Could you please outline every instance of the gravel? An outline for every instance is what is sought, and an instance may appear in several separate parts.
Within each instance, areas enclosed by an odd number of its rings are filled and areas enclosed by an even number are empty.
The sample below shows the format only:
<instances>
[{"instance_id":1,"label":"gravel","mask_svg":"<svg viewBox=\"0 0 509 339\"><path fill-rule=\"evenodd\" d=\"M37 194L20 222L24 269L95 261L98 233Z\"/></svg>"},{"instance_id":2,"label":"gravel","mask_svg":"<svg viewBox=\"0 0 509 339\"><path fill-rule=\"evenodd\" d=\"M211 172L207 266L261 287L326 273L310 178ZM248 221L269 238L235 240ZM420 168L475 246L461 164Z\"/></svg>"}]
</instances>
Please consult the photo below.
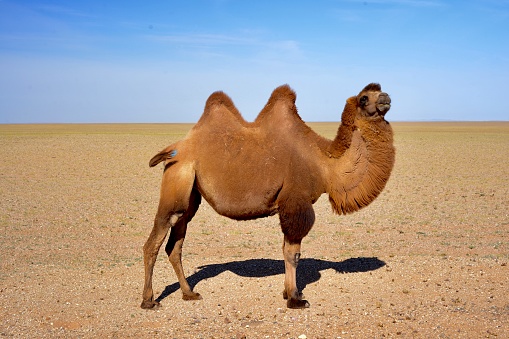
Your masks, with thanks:
<instances>
[{"instance_id":1,"label":"gravel","mask_svg":"<svg viewBox=\"0 0 509 339\"><path fill-rule=\"evenodd\" d=\"M333 215L325 195L315 204L316 224L304 241L298 275L299 285L312 307L302 310L288 310L282 297L284 268L281 250L282 238L277 217L239 222L220 217L204 202L190 226L184 247L184 266L191 284L204 298L199 301L183 301L171 266L161 250L155 269L154 287L163 307L153 311L140 309L143 280L142 247L150 231L158 200L161 168L148 169L148 160L163 147L183 137L190 125L0 125L0 227L0 336L32 338L57 337L100 337L229 338L380 338L384 337L419 338L509 338L509 185L509 123L395 123L397 158L393 174L385 190L375 202L360 212L344 217ZM330 137L337 124L310 124L321 133Z\"/></svg>"}]
</instances>

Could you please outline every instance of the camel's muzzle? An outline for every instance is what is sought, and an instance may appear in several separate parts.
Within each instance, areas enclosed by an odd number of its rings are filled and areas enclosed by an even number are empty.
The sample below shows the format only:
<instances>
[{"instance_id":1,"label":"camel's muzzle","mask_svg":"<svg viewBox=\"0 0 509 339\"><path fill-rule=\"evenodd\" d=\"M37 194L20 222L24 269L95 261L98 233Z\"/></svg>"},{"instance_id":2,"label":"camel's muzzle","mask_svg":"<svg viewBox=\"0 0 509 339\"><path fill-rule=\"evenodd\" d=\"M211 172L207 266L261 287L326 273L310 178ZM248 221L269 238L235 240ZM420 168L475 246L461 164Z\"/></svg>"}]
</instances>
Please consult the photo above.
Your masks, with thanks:
<instances>
[{"instance_id":1,"label":"camel's muzzle","mask_svg":"<svg viewBox=\"0 0 509 339\"><path fill-rule=\"evenodd\" d=\"M381 92L383 93L380 93L377 101L376 106L378 113L383 116L390 110L391 104L390 106L391 100L387 93Z\"/></svg>"}]
</instances>

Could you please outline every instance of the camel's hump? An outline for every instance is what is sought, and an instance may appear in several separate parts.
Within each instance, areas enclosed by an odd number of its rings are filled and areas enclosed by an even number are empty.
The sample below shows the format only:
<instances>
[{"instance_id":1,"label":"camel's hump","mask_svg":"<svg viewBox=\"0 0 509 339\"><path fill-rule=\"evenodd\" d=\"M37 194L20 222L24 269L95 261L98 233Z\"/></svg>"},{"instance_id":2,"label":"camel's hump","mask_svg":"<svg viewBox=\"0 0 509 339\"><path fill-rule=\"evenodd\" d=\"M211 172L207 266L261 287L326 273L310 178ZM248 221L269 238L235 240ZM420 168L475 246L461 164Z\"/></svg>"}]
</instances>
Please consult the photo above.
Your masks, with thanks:
<instances>
[{"instance_id":1,"label":"camel's hump","mask_svg":"<svg viewBox=\"0 0 509 339\"><path fill-rule=\"evenodd\" d=\"M259 124L265 122L272 123L277 116L282 116L291 117L290 119L298 118L296 119L301 122L301 119L297 112L295 104L296 99L296 95L289 85L286 84L275 88L265 106L259 114L255 121L255 123ZM278 106L277 103L281 104L282 102L287 109L281 109L281 106ZM276 105L280 108L275 109Z\"/></svg>"},{"instance_id":2,"label":"camel's hump","mask_svg":"<svg viewBox=\"0 0 509 339\"><path fill-rule=\"evenodd\" d=\"M291 103L295 103L296 99L296 94L294 90L287 84L275 88L270 97L268 102L273 102L277 100L287 100L293 102Z\"/></svg>"},{"instance_id":3,"label":"camel's hump","mask_svg":"<svg viewBox=\"0 0 509 339\"><path fill-rule=\"evenodd\" d=\"M206 109L211 107L215 105L222 105L228 107L226 108L237 110L232 100L227 94L222 91L216 91L210 95L206 102Z\"/></svg>"},{"instance_id":4,"label":"camel's hump","mask_svg":"<svg viewBox=\"0 0 509 339\"><path fill-rule=\"evenodd\" d=\"M215 121L223 121L223 123L228 123L233 117L233 121L238 122L243 125L246 124L240 113L229 96L222 91L216 91L210 95L206 102L204 111L200 119L197 124L197 126L212 121L209 119L213 119Z\"/></svg>"}]
</instances>

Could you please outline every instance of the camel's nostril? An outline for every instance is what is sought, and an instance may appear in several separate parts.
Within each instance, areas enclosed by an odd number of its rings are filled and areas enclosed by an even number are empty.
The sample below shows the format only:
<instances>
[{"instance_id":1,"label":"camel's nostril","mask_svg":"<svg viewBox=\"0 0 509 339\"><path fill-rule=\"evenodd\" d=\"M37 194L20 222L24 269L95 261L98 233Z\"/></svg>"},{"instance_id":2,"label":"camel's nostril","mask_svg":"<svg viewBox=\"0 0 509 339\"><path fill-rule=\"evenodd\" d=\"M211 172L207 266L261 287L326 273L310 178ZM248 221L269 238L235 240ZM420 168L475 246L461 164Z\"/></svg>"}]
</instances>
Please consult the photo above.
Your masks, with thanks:
<instances>
[{"instance_id":1,"label":"camel's nostril","mask_svg":"<svg viewBox=\"0 0 509 339\"><path fill-rule=\"evenodd\" d=\"M377 110L381 115L385 115L390 109L391 105L390 106L391 100L388 94L383 92L381 93L380 93L376 104Z\"/></svg>"},{"instance_id":2,"label":"camel's nostril","mask_svg":"<svg viewBox=\"0 0 509 339\"><path fill-rule=\"evenodd\" d=\"M378 98L377 103L384 104L390 104L391 102L391 100L388 94L386 93L380 93Z\"/></svg>"}]
</instances>

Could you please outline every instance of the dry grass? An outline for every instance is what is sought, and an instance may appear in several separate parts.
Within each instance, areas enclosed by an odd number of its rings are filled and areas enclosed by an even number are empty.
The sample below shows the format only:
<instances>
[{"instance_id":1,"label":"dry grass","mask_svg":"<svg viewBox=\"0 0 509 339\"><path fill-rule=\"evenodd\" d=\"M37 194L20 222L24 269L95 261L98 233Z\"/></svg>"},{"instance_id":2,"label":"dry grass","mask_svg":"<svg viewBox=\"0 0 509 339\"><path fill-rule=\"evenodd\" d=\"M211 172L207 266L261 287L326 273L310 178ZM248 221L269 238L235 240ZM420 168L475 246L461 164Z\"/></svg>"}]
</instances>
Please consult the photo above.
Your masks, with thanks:
<instances>
[{"instance_id":1,"label":"dry grass","mask_svg":"<svg viewBox=\"0 0 509 339\"><path fill-rule=\"evenodd\" d=\"M164 307L155 312L139 309L143 279L142 246L150 230L157 204L161 170L147 168L150 157L170 143L183 137L191 125L0 125L0 228L0 301L0 336L31 337L153 337L156 333L164 337L217 338L233 337L274 338L393 337L452 338L509 337L509 198L509 123L395 123L397 158L395 169L386 189L374 203L362 211L346 217L332 215L326 197L315 203L317 221L310 235L304 239L302 264L299 269L300 286L312 306L305 310L287 310L282 298L283 268L281 253L282 238L276 217L237 223L216 214L204 203L190 226L184 250L184 265L196 290L205 297L201 302L182 301L174 273L161 251L156 267L154 285ZM309 124L321 134L331 137L337 129L337 124Z\"/></svg>"}]
</instances>

